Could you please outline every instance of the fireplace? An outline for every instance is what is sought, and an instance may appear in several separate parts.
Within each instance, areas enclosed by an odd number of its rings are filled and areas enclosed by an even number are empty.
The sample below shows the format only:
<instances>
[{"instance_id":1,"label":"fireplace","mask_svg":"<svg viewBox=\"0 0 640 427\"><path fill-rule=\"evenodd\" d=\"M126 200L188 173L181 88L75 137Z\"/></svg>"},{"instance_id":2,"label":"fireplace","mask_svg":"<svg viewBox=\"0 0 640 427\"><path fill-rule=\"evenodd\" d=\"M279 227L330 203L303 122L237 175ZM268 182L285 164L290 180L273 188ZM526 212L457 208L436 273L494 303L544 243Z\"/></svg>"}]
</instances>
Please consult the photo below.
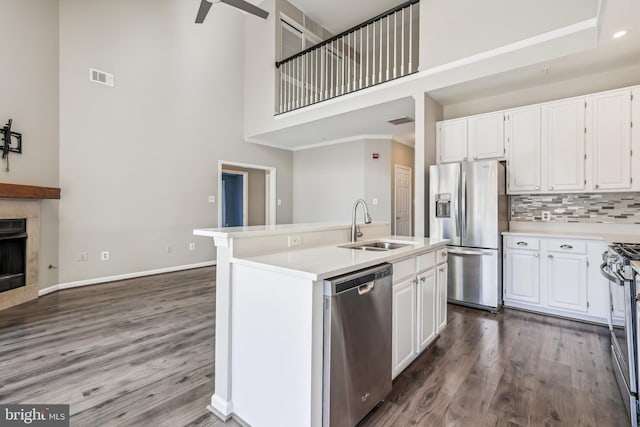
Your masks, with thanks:
<instances>
[{"instance_id":1,"label":"fireplace","mask_svg":"<svg viewBox=\"0 0 640 427\"><path fill-rule=\"evenodd\" d=\"M26 243L27 239L26 224L26 219L0 219L0 292L6 291L26 286Z\"/></svg>"}]
</instances>

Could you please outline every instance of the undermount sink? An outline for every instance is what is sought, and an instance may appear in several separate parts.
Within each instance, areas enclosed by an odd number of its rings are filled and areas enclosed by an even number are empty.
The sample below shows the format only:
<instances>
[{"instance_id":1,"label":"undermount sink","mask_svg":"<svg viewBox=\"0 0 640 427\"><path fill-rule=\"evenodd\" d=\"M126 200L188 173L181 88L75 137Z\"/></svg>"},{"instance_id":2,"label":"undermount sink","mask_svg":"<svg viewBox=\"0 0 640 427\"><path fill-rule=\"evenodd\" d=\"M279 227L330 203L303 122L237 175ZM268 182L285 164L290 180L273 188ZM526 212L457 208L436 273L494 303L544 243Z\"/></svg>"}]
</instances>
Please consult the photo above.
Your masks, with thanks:
<instances>
[{"instance_id":1,"label":"undermount sink","mask_svg":"<svg viewBox=\"0 0 640 427\"><path fill-rule=\"evenodd\" d=\"M415 243L409 242L403 242L389 241L380 240L376 241L372 241L359 243L355 243L344 245L338 246L347 249L352 249L366 251L387 251L401 248L413 245Z\"/></svg>"}]
</instances>

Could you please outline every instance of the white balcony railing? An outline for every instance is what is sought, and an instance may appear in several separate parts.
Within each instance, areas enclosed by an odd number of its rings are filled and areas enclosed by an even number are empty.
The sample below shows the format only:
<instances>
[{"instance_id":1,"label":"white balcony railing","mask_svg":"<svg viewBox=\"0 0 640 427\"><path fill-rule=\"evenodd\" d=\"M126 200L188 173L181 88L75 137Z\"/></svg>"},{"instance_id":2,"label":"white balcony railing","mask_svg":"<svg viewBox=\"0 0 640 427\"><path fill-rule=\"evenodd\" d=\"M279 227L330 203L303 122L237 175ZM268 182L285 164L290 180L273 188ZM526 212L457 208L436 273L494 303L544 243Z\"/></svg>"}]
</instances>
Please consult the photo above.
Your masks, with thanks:
<instances>
[{"instance_id":1,"label":"white balcony railing","mask_svg":"<svg viewBox=\"0 0 640 427\"><path fill-rule=\"evenodd\" d=\"M419 0L411 0L361 24L290 57L276 63L279 73L279 113L286 112L382 83L417 72L418 58Z\"/></svg>"}]
</instances>

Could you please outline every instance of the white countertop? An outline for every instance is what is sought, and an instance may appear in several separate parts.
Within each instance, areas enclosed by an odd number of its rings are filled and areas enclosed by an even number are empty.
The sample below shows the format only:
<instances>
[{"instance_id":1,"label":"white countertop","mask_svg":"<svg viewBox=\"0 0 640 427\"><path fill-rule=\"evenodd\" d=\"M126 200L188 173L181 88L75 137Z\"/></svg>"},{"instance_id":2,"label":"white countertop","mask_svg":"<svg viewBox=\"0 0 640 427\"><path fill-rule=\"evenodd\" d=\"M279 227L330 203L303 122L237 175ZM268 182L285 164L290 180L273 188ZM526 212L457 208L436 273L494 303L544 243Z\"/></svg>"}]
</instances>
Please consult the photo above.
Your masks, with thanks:
<instances>
[{"instance_id":1,"label":"white countertop","mask_svg":"<svg viewBox=\"0 0 640 427\"><path fill-rule=\"evenodd\" d=\"M640 225L628 224L588 224L584 223L580 224L568 223L545 223L537 222L533 223L521 222L510 222L510 231L501 233L504 235L523 236L534 236L551 237L573 239L598 240L603 240L609 243L617 242L632 243L640 243Z\"/></svg>"},{"instance_id":2,"label":"white countertop","mask_svg":"<svg viewBox=\"0 0 640 427\"><path fill-rule=\"evenodd\" d=\"M321 231L337 230L351 227L351 224L337 223L313 223L268 225L256 226L213 228L194 229L193 235L217 238L257 237L261 236L285 234L308 232L323 230ZM372 222L373 225L388 224L388 222ZM365 225L358 223L358 227L367 227Z\"/></svg>"},{"instance_id":3,"label":"white countertop","mask_svg":"<svg viewBox=\"0 0 640 427\"><path fill-rule=\"evenodd\" d=\"M298 250L290 250L264 255L243 258L243 257L232 258L230 262L316 281L340 275L379 264L393 261L412 256L418 253L436 249L447 245L449 239L439 239L419 238L403 236L387 236L376 240L412 242L410 246L386 251L367 251L338 247L350 244L330 245Z\"/></svg>"}]
</instances>

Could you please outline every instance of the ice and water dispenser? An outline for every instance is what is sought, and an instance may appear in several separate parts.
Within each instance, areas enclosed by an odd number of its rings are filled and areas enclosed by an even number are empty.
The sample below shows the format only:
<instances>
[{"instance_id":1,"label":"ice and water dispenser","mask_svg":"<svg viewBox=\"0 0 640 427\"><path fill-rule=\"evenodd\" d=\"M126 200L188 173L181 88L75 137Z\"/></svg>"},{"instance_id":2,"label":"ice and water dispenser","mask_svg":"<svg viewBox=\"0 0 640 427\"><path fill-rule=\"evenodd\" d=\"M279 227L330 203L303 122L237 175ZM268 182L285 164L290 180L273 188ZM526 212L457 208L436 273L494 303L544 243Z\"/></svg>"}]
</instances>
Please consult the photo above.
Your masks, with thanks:
<instances>
[{"instance_id":1,"label":"ice and water dispenser","mask_svg":"<svg viewBox=\"0 0 640 427\"><path fill-rule=\"evenodd\" d=\"M436 197L435 204L436 208L435 213L436 218L451 218L451 194L447 193L441 193L434 196Z\"/></svg>"}]
</instances>

